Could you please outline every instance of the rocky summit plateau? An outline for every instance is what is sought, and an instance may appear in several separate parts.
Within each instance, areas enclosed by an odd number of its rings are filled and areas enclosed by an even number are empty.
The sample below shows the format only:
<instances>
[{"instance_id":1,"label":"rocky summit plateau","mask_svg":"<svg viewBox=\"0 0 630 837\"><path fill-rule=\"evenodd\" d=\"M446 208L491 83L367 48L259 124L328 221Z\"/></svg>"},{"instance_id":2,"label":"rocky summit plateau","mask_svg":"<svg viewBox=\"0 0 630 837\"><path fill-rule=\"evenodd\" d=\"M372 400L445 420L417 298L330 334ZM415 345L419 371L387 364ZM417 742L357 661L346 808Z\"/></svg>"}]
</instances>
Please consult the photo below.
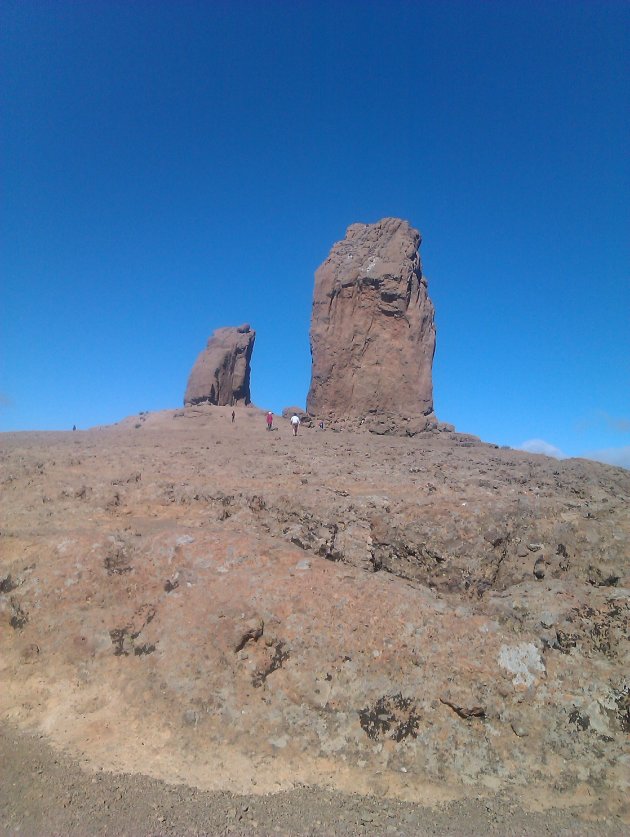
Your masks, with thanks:
<instances>
[{"instance_id":1,"label":"rocky summit plateau","mask_svg":"<svg viewBox=\"0 0 630 837\"><path fill-rule=\"evenodd\" d=\"M0 621L0 832L29 834L342 835L620 835L630 827L630 471L585 460L549 458L488 444L434 418L431 373L435 337L433 311L418 257L419 235L407 222L389 218L374 225L353 225L316 275L312 326L313 376L306 412L292 407L268 429L264 411L249 403L249 365L255 334L248 326L217 330L192 370L182 409L134 415L114 425L70 432L4 433L1 438ZM296 437L289 423L294 410L304 419Z\"/></svg>"},{"instance_id":2,"label":"rocky summit plateau","mask_svg":"<svg viewBox=\"0 0 630 837\"><path fill-rule=\"evenodd\" d=\"M20 734L18 754L38 744L27 777L45 798L63 752L75 789L60 792L58 833L80 828L74 810L102 822L103 833L121 833L146 776L185 789L184 802L202 792L215 818L207 833L255 833L250 820L229 813L251 805L263 834L468 833L471 823L485 833L501 811L502 833L542 833L544 823L555 822L559 833L621 834L628 820L630 685L628 679L630 472L583 460L558 460L495 447L458 432L424 432L412 438L302 427L296 438L283 418L269 434L262 410L224 407L202 406L132 417L114 426L67 433L5 433L1 452L3 505L0 588L0 706L5 745ZM165 831L150 805L150 822L133 833L191 833L158 804L159 816L175 830ZM22 810L5 782L3 827ZM312 820L289 819L292 805L306 805ZM21 764L19 757L2 765L10 779ZM101 777L113 789L110 797L91 782Z\"/></svg>"}]
</instances>

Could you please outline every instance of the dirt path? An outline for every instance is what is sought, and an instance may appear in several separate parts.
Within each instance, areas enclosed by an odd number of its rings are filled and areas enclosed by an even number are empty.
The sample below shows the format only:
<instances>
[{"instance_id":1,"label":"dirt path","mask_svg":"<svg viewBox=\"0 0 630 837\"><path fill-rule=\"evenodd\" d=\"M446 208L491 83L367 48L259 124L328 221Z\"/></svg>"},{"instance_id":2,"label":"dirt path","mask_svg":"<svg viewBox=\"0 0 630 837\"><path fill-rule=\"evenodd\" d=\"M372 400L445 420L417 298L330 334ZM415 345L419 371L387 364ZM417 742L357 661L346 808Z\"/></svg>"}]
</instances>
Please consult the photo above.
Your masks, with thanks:
<instances>
[{"instance_id":1,"label":"dirt path","mask_svg":"<svg viewBox=\"0 0 630 837\"><path fill-rule=\"evenodd\" d=\"M620 820L592 823L580 821L572 810L527 813L507 799L460 802L437 808L355 795L346 795L304 788L269 796L236 796L226 793L206 792L184 785L172 786L146 776L85 771L67 757L53 751L42 738L31 737L4 724L0 728L0 835L133 835L137 837L164 835L339 835L460 835L485 834L520 837L524 835L556 835L560 837L610 837L627 833Z\"/></svg>"}]
</instances>

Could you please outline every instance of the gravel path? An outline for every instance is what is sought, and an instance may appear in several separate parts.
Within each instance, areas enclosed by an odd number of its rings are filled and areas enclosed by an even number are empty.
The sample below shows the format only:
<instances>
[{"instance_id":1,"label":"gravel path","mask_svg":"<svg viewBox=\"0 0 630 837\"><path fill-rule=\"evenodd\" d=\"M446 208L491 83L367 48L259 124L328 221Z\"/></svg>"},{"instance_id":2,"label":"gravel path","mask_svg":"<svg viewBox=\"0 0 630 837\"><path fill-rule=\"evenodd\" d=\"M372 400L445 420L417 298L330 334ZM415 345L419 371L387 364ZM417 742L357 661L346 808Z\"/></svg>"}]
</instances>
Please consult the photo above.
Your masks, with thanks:
<instances>
[{"instance_id":1,"label":"gravel path","mask_svg":"<svg viewBox=\"0 0 630 837\"><path fill-rule=\"evenodd\" d=\"M302 835L311 837L329 835L460 835L487 834L505 837L531 835L556 835L560 837L610 837L627 833L620 820L595 823L581 822L572 811L525 812L508 800L454 803L436 810L412 804L303 788L271 796L234 796L230 794L204 792L186 785L174 786L139 775L85 772L66 756L54 752L41 738L31 737L5 724L0 726L0 835L132 835L138 837L165 835Z\"/></svg>"}]
</instances>

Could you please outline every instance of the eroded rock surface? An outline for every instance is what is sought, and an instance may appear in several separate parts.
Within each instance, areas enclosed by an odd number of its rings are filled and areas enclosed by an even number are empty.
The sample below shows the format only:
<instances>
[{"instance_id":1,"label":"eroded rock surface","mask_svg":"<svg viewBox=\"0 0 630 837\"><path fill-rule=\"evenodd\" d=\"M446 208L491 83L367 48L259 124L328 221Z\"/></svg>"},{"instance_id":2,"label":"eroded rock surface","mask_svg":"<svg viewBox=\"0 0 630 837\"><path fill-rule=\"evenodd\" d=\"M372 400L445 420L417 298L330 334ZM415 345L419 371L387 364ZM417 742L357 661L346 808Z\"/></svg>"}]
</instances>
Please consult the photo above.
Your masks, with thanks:
<instances>
[{"instance_id":1,"label":"eroded rock surface","mask_svg":"<svg viewBox=\"0 0 630 837\"><path fill-rule=\"evenodd\" d=\"M386 218L375 224L355 224L349 227L345 238L334 245L327 259L316 272L311 328L312 376L307 402L308 413L320 417L377 417L381 425L415 417L414 433L425 426L421 419L433 411L432 364L435 347L434 309L428 295L419 255L420 234L404 220Z\"/></svg>"},{"instance_id":2,"label":"eroded rock surface","mask_svg":"<svg viewBox=\"0 0 630 837\"><path fill-rule=\"evenodd\" d=\"M306 785L428 802L508 792L529 807L572 806L593 816L628 816L630 701L629 610L630 472L581 460L562 461L492 446L453 431L392 438L305 427L293 438L287 419L278 418L278 432L267 433L262 411L239 408L233 424L230 409L202 406L132 418L117 426L84 432L4 434L2 452L3 525L0 540L0 719L37 734L86 763L210 789L260 793Z\"/></svg>"},{"instance_id":3,"label":"eroded rock surface","mask_svg":"<svg viewBox=\"0 0 630 837\"><path fill-rule=\"evenodd\" d=\"M184 405L188 406L205 403L221 406L246 405L250 403L250 363L256 334L247 323L239 327L226 327L217 329L209 339L206 347L199 355L191 371L184 397Z\"/></svg>"}]
</instances>

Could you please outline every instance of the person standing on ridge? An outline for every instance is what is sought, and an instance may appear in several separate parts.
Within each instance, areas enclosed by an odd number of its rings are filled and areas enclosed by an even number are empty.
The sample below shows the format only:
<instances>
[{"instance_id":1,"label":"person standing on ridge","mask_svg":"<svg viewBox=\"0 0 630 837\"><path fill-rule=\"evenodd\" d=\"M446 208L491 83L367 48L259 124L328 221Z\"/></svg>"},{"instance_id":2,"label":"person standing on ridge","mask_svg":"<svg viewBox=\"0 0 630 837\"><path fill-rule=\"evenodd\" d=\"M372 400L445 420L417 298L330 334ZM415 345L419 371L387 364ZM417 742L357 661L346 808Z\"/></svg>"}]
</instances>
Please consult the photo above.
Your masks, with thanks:
<instances>
[{"instance_id":1,"label":"person standing on ridge","mask_svg":"<svg viewBox=\"0 0 630 837\"><path fill-rule=\"evenodd\" d=\"M272 430L273 420L273 413L270 411L268 411L266 417L267 430L270 431Z\"/></svg>"},{"instance_id":2,"label":"person standing on ridge","mask_svg":"<svg viewBox=\"0 0 630 837\"><path fill-rule=\"evenodd\" d=\"M234 423L235 419L235 412L236 411L232 410L231 417L231 422Z\"/></svg>"},{"instance_id":3,"label":"person standing on ridge","mask_svg":"<svg viewBox=\"0 0 630 837\"><path fill-rule=\"evenodd\" d=\"M300 427L300 419L297 414L294 413L290 420L292 427L294 436L297 436L299 425Z\"/></svg>"}]
</instances>

